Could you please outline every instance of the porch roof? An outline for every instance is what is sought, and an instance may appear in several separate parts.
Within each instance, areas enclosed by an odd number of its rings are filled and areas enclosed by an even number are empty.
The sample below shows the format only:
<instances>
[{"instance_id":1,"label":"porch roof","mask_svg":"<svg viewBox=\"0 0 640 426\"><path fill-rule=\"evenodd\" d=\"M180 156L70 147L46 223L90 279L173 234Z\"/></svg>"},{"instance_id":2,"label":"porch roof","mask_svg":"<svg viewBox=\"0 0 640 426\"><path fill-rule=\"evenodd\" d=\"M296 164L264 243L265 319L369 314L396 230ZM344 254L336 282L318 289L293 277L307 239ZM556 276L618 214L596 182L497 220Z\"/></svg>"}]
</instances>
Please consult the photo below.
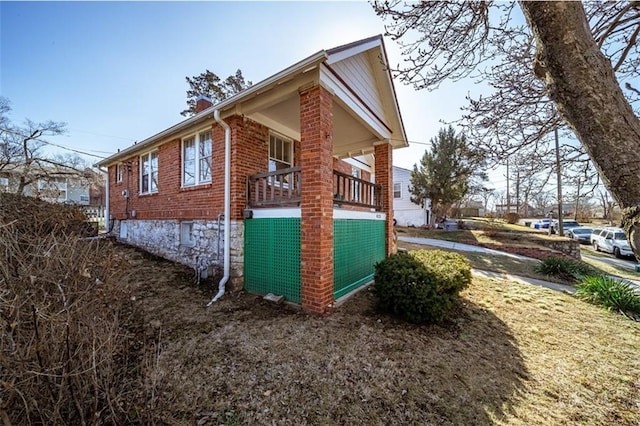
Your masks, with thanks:
<instances>
[{"instance_id":1,"label":"porch roof","mask_svg":"<svg viewBox=\"0 0 640 426\"><path fill-rule=\"evenodd\" d=\"M138 152L150 149L165 142L169 137L180 137L192 131L195 127L214 122L213 111L219 109L223 118L238 115L243 115L287 136L300 140L300 117L298 93L306 88L319 84L334 94L333 116L334 122L334 155L338 158L352 157L372 153L376 144L389 142L395 149L408 146L391 74L387 67L388 63L382 35L372 37L326 50L322 50L261 81L253 86L99 162L96 166L109 166Z\"/></svg>"}]
</instances>

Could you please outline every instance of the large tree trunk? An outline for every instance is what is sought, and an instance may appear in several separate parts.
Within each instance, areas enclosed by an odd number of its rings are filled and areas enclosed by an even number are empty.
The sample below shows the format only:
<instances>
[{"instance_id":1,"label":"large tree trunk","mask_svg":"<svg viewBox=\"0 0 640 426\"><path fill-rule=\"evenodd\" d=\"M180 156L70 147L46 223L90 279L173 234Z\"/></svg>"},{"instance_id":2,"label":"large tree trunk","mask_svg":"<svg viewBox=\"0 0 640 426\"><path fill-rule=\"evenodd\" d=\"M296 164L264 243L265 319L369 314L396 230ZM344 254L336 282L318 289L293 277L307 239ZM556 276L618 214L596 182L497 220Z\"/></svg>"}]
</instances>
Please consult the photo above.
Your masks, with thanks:
<instances>
[{"instance_id":1,"label":"large tree trunk","mask_svg":"<svg viewBox=\"0 0 640 426\"><path fill-rule=\"evenodd\" d=\"M520 1L520 5L537 42L537 51L534 71L539 78L545 80L549 96L556 104L563 117L572 128L590 156L602 180L623 210L623 224L636 256L640 259L640 121L623 95L610 62L601 52L590 31L583 5L579 2L544 2Z\"/></svg>"}]
</instances>

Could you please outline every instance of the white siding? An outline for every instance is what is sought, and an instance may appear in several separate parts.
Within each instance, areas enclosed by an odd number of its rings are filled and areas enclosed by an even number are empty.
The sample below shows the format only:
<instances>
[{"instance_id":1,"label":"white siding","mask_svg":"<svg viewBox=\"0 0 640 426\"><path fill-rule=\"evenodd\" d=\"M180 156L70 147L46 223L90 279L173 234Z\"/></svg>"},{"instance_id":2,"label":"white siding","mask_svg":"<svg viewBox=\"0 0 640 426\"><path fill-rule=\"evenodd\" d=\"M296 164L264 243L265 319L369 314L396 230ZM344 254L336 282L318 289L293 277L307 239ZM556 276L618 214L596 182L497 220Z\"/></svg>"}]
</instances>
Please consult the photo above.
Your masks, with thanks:
<instances>
[{"instance_id":1,"label":"white siding","mask_svg":"<svg viewBox=\"0 0 640 426\"><path fill-rule=\"evenodd\" d=\"M411 195L409 191L411 171L406 169L393 166L393 177L394 187L399 183L401 188L401 197L393 199L394 218L399 226L413 226L420 227L426 225L430 215L430 210L423 209L418 205L412 203L410 199Z\"/></svg>"},{"instance_id":2,"label":"white siding","mask_svg":"<svg viewBox=\"0 0 640 426\"><path fill-rule=\"evenodd\" d=\"M385 120L384 111L380 95L377 91L377 85L372 67L367 58L367 52L347 58L333 64L332 68L361 99L381 120Z\"/></svg>"}]
</instances>

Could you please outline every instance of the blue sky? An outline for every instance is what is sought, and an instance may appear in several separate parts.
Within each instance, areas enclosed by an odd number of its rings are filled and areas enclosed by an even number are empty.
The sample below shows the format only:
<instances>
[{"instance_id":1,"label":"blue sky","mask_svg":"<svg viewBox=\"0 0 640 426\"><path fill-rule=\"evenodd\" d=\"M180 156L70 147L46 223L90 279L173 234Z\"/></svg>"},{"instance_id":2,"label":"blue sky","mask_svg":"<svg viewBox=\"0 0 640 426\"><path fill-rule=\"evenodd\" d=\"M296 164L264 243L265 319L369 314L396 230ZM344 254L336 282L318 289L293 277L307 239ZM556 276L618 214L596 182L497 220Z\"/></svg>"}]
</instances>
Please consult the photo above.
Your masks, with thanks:
<instances>
[{"instance_id":1,"label":"blue sky","mask_svg":"<svg viewBox=\"0 0 640 426\"><path fill-rule=\"evenodd\" d=\"M0 94L10 100L13 109L10 118L18 124L28 117L35 121L54 120L68 122L68 134L47 139L51 142L100 155L115 152L183 120L179 113L185 107L187 85L184 77L196 75L208 68L223 78L240 68L247 79L257 82L316 52L384 32L384 23L367 2L116 2L112 3L94 2L0 2ZM434 92L419 91L395 82L408 140L427 143L443 125L440 120L450 121L458 118L467 93L478 89L472 85L446 83ZM426 145L412 143L410 147L394 151L394 165L410 169L424 153ZM402 62L399 48L392 40L385 39L391 65Z\"/></svg>"}]
</instances>

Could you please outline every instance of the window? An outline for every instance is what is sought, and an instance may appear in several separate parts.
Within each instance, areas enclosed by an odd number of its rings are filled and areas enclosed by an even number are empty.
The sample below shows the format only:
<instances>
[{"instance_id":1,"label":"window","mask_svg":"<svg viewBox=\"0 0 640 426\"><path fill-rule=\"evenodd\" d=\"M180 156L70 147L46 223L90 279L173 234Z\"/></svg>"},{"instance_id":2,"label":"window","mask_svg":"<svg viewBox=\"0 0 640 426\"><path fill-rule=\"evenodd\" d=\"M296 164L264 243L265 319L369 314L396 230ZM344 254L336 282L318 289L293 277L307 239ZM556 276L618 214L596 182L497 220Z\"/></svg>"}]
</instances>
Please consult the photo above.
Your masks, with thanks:
<instances>
[{"instance_id":1,"label":"window","mask_svg":"<svg viewBox=\"0 0 640 426\"><path fill-rule=\"evenodd\" d=\"M56 177L58 178L50 178L46 180L42 179L38 181L38 191L43 199L46 199L52 201L64 202L67 201L67 183L66 178Z\"/></svg>"},{"instance_id":2,"label":"window","mask_svg":"<svg viewBox=\"0 0 640 426\"><path fill-rule=\"evenodd\" d=\"M393 197L394 199L398 199L402 198L402 192L401 183L399 182L393 184Z\"/></svg>"},{"instance_id":3,"label":"window","mask_svg":"<svg viewBox=\"0 0 640 426\"><path fill-rule=\"evenodd\" d=\"M9 181L8 177L2 176L0 178L0 190L5 191L7 191L9 186Z\"/></svg>"},{"instance_id":4,"label":"window","mask_svg":"<svg viewBox=\"0 0 640 426\"><path fill-rule=\"evenodd\" d=\"M140 157L140 193L145 194L158 192L158 151L154 151L145 154Z\"/></svg>"},{"instance_id":5,"label":"window","mask_svg":"<svg viewBox=\"0 0 640 426\"><path fill-rule=\"evenodd\" d=\"M83 202L87 202L88 204L89 200L90 202L89 195L80 195L80 201Z\"/></svg>"},{"instance_id":6,"label":"window","mask_svg":"<svg viewBox=\"0 0 640 426\"><path fill-rule=\"evenodd\" d=\"M211 168L212 162L212 146L211 131L204 131L183 140L182 157L182 165L183 175L182 180L183 186L189 186L211 182L212 178L212 172Z\"/></svg>"},{"instance_id":7,"label":"window","mask_svg":"<svg viewBox=\"0 0 640 426\"><path fill-rule=\"evenodd\" d=\"M293 167L293 146L292 141L280 136L271 133L269 144L269 170L270 172Z\"/></svg>"},{"instance_id":8,"label":"window","mask_svg":"<svg viewBox=\"0 0 640 426\"><path fill-rule=\"evenodd\" d=\"M180 222L180 244L184 246L195 246L195 241L193 231L193 222Z\"/></svg>"},{"instance_id":9,"label":"window","mask_svg":"<svg viewBox=\"0 0 640 426\"><path fill-rule=\"evenodd\" d=\"M124 173L125 167L123 163L119 163L116 167L116 181L117 183L121 183L123 180Z\"/></svg>"}]
</instances>

